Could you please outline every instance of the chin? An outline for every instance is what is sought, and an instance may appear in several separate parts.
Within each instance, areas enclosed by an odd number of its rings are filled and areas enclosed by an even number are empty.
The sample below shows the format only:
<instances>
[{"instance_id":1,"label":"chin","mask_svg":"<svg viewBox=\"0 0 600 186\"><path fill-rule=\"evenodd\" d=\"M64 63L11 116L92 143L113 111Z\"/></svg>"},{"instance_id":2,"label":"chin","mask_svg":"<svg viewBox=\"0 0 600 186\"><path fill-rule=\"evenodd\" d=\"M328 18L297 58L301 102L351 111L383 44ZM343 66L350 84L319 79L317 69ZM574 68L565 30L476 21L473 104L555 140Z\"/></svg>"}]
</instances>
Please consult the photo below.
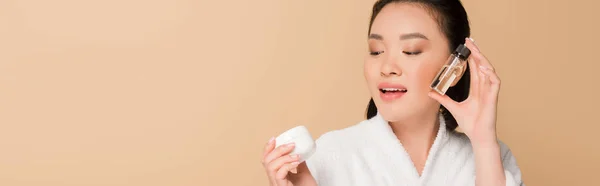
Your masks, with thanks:
<instances>
[{"instance_id":1,"label":"chin","mask_svg":"<svg viewBox=\"0 0 600 186\"><path fill-rule=\"evenodd\" d=\"M404 120L409 115L410 109L411 108L408 108L406 104L394 103L384 103L382 104L376 104L378 112L386 121L390 122L394 122Z\"/></svg>"}]
</instances>

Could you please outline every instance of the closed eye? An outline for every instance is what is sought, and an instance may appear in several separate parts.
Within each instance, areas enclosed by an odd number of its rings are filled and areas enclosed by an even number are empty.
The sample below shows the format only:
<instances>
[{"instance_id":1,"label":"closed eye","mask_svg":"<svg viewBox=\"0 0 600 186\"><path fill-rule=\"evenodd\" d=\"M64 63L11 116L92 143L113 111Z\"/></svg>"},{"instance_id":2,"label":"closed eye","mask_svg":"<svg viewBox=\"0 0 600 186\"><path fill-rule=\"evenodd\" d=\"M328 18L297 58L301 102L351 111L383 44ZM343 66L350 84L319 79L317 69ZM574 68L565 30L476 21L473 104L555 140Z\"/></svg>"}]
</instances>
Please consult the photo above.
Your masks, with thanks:
<instances>
[{"instance_id":1,"label":"closed eye","mask_svg":"<svg viewBox=\"0 0 600 186\"><path fill-rule=\"evenodd\" d=\"M376 56L381 54L385 52L383 51L373 51L375 52L370 52L371 57L372 56Z\"/></svg>"},{"instance_id":2,"label":"closed eye","mask_svg":"<svg viewBox=\"0 0 600 186\"><path fill-rule=\"evenodd\" d=\"M421 51L413 51L415 52L409 51L403 51L404 54L409 55L417 55L421 53Z\"/></svg>"}]
</instances>

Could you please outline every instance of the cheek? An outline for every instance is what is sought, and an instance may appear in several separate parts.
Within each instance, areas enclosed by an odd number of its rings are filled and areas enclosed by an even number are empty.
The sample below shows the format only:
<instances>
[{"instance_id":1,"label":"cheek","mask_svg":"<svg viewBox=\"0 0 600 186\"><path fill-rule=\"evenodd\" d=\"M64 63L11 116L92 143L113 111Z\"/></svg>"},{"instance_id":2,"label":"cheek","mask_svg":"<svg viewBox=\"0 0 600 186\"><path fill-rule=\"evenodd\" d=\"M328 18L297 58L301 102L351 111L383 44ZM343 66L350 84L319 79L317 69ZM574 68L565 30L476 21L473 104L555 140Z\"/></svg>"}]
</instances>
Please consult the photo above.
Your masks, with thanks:
<instances>
[{"instance_id":1,"label":"cheek","mask_svg":"<svg viewBox=\"0 0 600 186\"><path fill-rule=\"evenodd\" d=\"M429 63L421 65L415 69L416 74L415 72L416 77L412 78L415 80L415 84L423 90L428 90L431 83L436 75L440 69L437 64Z\"/></svg>"},{"instance_id":2,"label":"cheek","mask_svg":"<svg viewBox=\"0 0 600 186\"><path fill-rule=\"evenodd\" d=\"M376 83L376 81L379 77L380 72L379 67L376 61L366 59L364 65L364 76L366 80L369 87L373 87L371 86Z\"/></svg>"}]
</instances>

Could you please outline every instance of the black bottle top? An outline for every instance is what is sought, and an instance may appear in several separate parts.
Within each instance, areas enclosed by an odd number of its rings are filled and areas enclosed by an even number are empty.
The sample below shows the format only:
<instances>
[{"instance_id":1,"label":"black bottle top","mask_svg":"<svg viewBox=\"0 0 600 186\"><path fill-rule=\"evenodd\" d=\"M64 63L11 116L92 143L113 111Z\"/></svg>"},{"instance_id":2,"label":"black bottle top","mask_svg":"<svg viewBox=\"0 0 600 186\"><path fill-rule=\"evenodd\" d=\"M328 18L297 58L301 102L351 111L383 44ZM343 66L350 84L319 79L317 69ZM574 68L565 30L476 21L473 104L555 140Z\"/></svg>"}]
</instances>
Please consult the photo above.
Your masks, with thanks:
<instances>
[{"instance_id":1,"label":"black bottle top","mask_svg":"<svg viewBox=\"0 0 600 186\"><path fill-rule=\"evenodd\" d=\"M471 51L463 44L462 44L458 46L454 52L460 59L465 60L468 58L471 53Z\"/></svg>"}]
</instances>

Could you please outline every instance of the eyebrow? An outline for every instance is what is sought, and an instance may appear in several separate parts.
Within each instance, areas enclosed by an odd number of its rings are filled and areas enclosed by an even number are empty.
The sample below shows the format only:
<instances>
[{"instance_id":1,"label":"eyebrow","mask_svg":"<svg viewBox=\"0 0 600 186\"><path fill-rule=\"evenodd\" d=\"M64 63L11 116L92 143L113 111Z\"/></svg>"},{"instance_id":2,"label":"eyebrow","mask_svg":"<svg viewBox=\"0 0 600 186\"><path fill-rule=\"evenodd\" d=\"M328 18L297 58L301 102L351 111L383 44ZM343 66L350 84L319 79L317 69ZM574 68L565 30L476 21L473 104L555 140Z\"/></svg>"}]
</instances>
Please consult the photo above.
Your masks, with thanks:
<instances>
[{"instance_id":1,"label":"eyebrow","mask_svg":"<svg viewBox=\"0 0 600 186\"><path fill-rule=\"evenodd\" d=\"M400 40L414 39L418 39L421 38L419 39L430 40L424 35L420 33L416 32L414 33L404 34L400 36Z\"/></svg>"},{"instance_id":2,"label":"eyebrow","mask_svg":"<svg viewBox=\"0 0 600 186\"><path fill-rule=\"evenodd\" d=\"M368 38L368 39L383 40L383 36L382 36L378 34L370 34Z\"/></svg>"},{"instance_id":3,"label":"eyebrow","mask_svg":"<svg viewBox=\"0 0 600 186\"><path fill-rule=\"evenodd\" d=\"M420 39L429 40L426 36L420 33L416 32L414 33L412 33L404 34L400 36L400 40L416 39ZM370 34L368 38L368 39L383 40L383 36L382 36L378 34Z\"/></svg>"}]
</instances>

